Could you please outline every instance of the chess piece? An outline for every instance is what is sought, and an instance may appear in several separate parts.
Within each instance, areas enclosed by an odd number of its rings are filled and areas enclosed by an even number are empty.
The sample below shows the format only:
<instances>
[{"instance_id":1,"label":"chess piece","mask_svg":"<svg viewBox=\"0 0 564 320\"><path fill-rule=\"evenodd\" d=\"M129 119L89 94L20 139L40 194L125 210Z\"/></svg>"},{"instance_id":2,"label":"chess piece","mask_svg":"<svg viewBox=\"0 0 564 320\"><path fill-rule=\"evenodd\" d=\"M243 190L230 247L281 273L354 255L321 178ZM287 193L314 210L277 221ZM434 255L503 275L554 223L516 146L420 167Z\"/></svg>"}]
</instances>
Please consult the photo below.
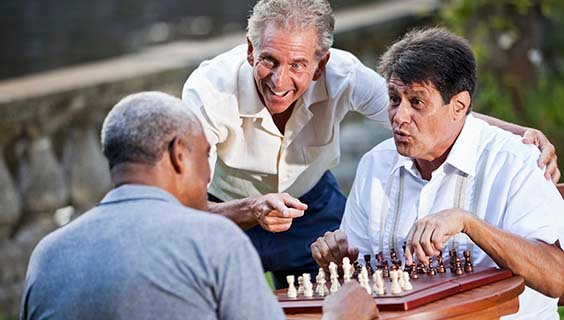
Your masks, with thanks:
<instances>
[{"instance_id":1,"label":"chess piece","mask_svg":"<svg viewBox=\"0 0 564 320\"><path fill-rule=\"evenodd\" d=\"M369 284L369 278L367 268L364 266L362 266L361 269L358 279L361 286L364 287L368 294L371 295L372 293L372 289Z\"/></svg>"},{"instance_id":2,"label":"chess piece","mask_svg":"<svg viewBox=\"0 0 564 320\"><path fill-rule=\"evenodd\" d=\"M352 267L350 263L350 259L348 257L344 257L342 261L343 275L344 282L347 282L351 280L352 274Z\"/></svg>"},{"instance_id":3,"label":"chess piece","mask_svg":"<svg viewBox=\"0 0 564 320\"><path fill-rule=\"evenodd\" d=\"M305 297L313 297L313 285L311 281L311 275L308 273L304 273L302 277L303 277L304 296Z\"/></svg>"},{"instance_id":4,"label":"chess piece","mask_svg":"<svg viewBox=\"0 0 564 320\"><path fill-rule=\"evenodd\" d=\"M337 264L333 262L330 262L329 266L331 283L330 292L331 294L335 293L339 290L340 286L340 284L338 280L339 277L337 269Z\"/></svg>"},{"instance_id":5,"label":"chess piece","mask_svg":"<svg viewBox=\"0 0 564 320\"><path fill-rule=\"evenodd\" d=\"M290 298L296 298L297 296L297 290L295 286L295 279L294 275L288 275L286 278L287 281L289 286L288 288L287 295Z\"/></svg>"},{"instance_id":6,"label":"chess piece","mask_svg":"<svg viewBox=\"0 0 564 320\"><path fill-rule=\"evenodd\" d=\"M423 263L418 263L416 269L418 274L423 274L427 273L425 271L425 267Z\"/></svg>"},{"instance_id":7,"label":"chess piece","mask_svg":"<svg viewBox=\"0 0 564 320\"><path fill-rule=\"evenodd\" d=\"M391 287L390 289L392 294L398 294L402 292L401 286L399 284L399 271L395 270L394 270L390 272L390 277L392 281L391 283Z\"/></svg>"},{"instance_id":8,"label":"chess piece","mask_svg":"<svg viewBox=\"0 0 564 320\"><path fill-rule=\"evenodd\" d=\"M411 267L411 271L410 275L411 279L417 279L419 278L417 270L415 261L413 261Z\"/></svg>"},{"instance_id":9,"label":"chess piece","mask_svg":"<svg viewBox=\"0 0 564 320\"><path fill-rule=\"evenodd\" d=\"M358 261L355 261L353 264L353 271L352 278L358 280L358 278L360 274L362 266Z\"/></svg>"},{"instance_id":10,"label":"chess piece","mask_svg":"<svg viewBox=\"0 0 564 320\"><path fill-rule=\"evenodd\" d=\"M427 275L431 276L435 276L436 275L436 271L433 265L432 257L431 256L428 260Z\"/></svg>"},{"instance_id":11,"label":"chess piece","mask_svg":"<svg viewBox=\"0 0 564 320\"><path fill-rule=\"evenodd\" d=\"M449 250L449 257L450 269L452 273L455 273L455 261L457 257L457 253L456 249L453 249Z\"/></svg>"},{"instance_id":12,"label":"chess piece","mask_svg":"<svg viewBox=\"0 0 564 320\"><path fill-rule=\"evenodd\" d=\"M462 268L460 258L458 257L455 258L455 262L454 271L455 275L462 275L464 272Z\"/></svg>"},{"instance_id":13,"label":"chess piece","mask_svg":"<svg viewBox=\"0 0 564 320\"><path fill-rule=\"evenodd\" d=\"M404 272L401 274L403 279L403 283L401 286L401 287L404 291L408 291L413 289L413 287L410 282L410 277L408 272Z\"/></svg>"},{"instance_id":14,"label":"chess piece","mask_svg":"<svg viewBox=\"0 0 564 320\"><path fill-rule=\"evenodd\" d=\"M467 272L473 272L473 265L471 259L471 253L469 250L465 250L463 253L463 255L465 259L464 271Z\"/></svg>"},{"instance_id":15,"label":"chess piece","mask_svg":"<svg viewBox=\"0 0 564 320\"><path fill-rule=\"evenodd\" d=\"M304 281L303 276L299 276L298 279L298 284L297 295L300 295L304 293Z\"/></svg>"},{"instance_id":16,"label":"chess piece","mask_svg":"<svg viewBox=\"0 0 564 320\"><path fill-rule=\"evenodd\" d=\"M388 278L390 275L389 269L388 268L388 264L387 260L384 260L383 263L383 276L384 278Z\"/></svg>"},{"instance_id":17,"label":"chess piece","mask_svg":"<svg viewBox=\"0 0 564 320\"><path fill-rule=\"evenodd\" d=\"M368 276L370 277L373 273L374 271L371 264L371 257L368 253L367 255L364 255L365 267L366 265Z\"/></svg>"},{"instance_id":18,"label":"chess piece","mask_svg":"<svg viewBox=\"0 0 564 320\"><path fill-rule=\"evenodd\" d=\"M315 291L318 295L322 297L326 295L328 292L328 290L326 286L326 278L324 270L320 268L316 277L316 287Z\"/></svg>"},{"instance_id":19,"label":"chess piece","mask_svg":"<svg viewBox=\"0 0 564 320\"><path fill-rule=\"evenodd\" d=\"M442 252L441 251L437 259L438 260L438 264L437 271L439 273L445 273L445 268L443 260Z\"/></svg>"},{"instance_id":20,"label":"chess piece","mask_svg":"<svg viewBox=\"0 0 564 320\"><path fill-rule=\"evenodd\" d=\"M329 292L326 285L326 280L325 273L321 267L316 278L316 284L317 284L316 288L316 292L318 296L324 297Z\"/></svg>"},{"instance_id":21,"label":"chess piece","mask_svg":"<svg viewBox=\"0 0 564 320\"><path fill-rule=\"evenodd\" d=\"M384 256L382 252L379 252L376 256L376 265L377 269L383 270L383 266Z\"/></svg>"},{"instance_id":22,"label":"chess piece","mask_svg":"<svg viewBox=\"0 0 564 320\"><path fill-rule=\"evenodd\" d=\"M385 293L385 287L382 272L382 270L376 270L374 274L373 275L373 279L374 283L373 290L377 295L384 295Z\"/></svg>"}]
</instances>

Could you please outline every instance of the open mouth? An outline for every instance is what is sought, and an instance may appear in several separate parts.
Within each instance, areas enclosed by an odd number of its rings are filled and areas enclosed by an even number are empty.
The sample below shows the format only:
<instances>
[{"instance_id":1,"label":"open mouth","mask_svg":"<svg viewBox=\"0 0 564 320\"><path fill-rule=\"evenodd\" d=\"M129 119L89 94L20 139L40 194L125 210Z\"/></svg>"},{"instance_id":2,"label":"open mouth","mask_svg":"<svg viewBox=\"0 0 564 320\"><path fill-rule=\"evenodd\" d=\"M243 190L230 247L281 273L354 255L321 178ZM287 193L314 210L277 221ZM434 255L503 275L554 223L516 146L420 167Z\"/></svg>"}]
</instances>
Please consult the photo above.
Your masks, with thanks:
<instances>
[{"instance_id":1,"label":"open mouth","mask_svg":"<svg viewBox=\"0 0 564 320\"><path fill-rule=\"evenodd\" d=\"M394 131L394 135L396 139L396 140L403 141L407 141L409 139L410 135L407 133L403 131L397 129L395 130Z\"/></svg>"},{"instance_id":2,"label":"open mouth","mask_svg":"<svg viewBox=\"0 0 564 320\"><path fill-rule=\"evenodd\" d=\"M274 90L269 87L268 88L270 92L271 93L277 97L282 98L286 97L291 91L291 90L282 91L278 91Z\"/></svg>"}]
</instances>

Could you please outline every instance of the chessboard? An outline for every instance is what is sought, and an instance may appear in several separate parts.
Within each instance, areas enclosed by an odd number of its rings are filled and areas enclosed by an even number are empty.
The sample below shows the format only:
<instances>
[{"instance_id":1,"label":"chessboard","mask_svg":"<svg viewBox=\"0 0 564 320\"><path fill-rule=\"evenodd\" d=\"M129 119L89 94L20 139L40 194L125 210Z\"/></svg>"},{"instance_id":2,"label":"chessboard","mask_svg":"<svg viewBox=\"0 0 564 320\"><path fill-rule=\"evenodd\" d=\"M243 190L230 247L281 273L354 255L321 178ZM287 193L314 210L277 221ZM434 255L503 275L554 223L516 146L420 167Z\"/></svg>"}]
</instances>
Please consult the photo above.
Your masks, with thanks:
<instances>
[{"instance_id":1,"label":"chessboard","mask_svg":"<svg viewBox=\"0 0 564 320\"><path fill-rule=\"evenodd\" d=\"M392 293L393 280L390 272L383 271L388 276L383 278L384 294L378 294L375 290L371 293L381 311L407 311L423 305L455 294L499 281L513 276L511 271L494 268L474 267L463 272L455 272L455 267L446 269L441 272L436 272L436 268L431 272L423 267L409 268L411 289L402 291L398 293ZM311 298L298 291L297 297L288 297L288 289L274 291L283 309L286 314L307 313L321 313L323 302L327 295L321 296L315 293ZM374 286L376 277L371 276L368 284L371 288ZM356 281L362 279L357 275L361 272L356 272L356 280L353 276L349 281ZM400 270L392 262L392 270ZM350 270L359 269L361 266L357 265ZM382 270L382 265L378 264L377 270ZM343 279L339 279L342 285ZM387 263L383 265L387 268Z\"/></svg>"}]
</instances>

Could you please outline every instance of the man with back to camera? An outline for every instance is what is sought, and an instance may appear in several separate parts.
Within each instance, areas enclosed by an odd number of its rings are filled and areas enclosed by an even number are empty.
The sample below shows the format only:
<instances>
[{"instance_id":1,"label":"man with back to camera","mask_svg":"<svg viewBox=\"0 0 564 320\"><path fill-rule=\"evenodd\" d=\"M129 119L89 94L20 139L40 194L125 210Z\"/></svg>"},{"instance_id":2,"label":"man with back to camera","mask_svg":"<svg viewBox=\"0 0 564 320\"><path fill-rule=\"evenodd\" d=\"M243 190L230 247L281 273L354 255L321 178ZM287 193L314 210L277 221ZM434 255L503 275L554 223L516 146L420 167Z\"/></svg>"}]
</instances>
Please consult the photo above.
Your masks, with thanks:
<instances>
[{"instance_id":1,"label":"man with back to camera","mask_svg":"<svg viewBox=\"0 0 564 320\"><path fill-rule=\"evenodd\" d=\"M520 306L519 313L506 319L558 319L556 299L564 294L564 250L564 221L561 216L564 211L564 202L554 185L543 178L543 173L537 166L538 150L519 141L519 137L489 125L473 116L470 111L476 80L476 63L468 42L441 27L408 33L382 56L379 71L388 81L389 100L388 113L394 136L368 152L361 160L347 203L340 230L327 233L312 244L312 253L319 265L326 268L330 261L340 261L345 255L356 261L359 254L389 253L393 249L401 253L402 243L406 242L405 262L410 266L414 254L419 261L428 264L429 258L455 249L459 252L470 250L475 265L486 267L497 266L508 269L525 279L526 288L519 298Z\"/></svg>"},{"instance_id":2,"label":"man with back to camera","mask_svg":"<svg viewBox=\"0 0 564 320\"><path fill-rule=\"evenodd\" d=\"M282 311L265 280L258 256L249 239L228 219L203 212L207 206L207 184L210 178L208 159L209 146L197 119L181 100L162 93L145 92L126 97L115 106L105 119L102 130L102 147L109 164L114 187L98 205L67 225L46 236L35 248L29 263L21 305L20 319L285 319ZM324 316L328 319L358 318L374 319L378 314L374 300L357 284L351 284L324 303Z\"/></svg>"},{"instance_id":3,"label":"man with back to camera","mask_svg":"<svg viewBox=\"0 0 564 320\"><path fill-rule=\"evenodd\" d=\"M340 123L349 111L355 111L385 126L389 126L386 117L387 93L385 80L348 52L331 48L333 43L334 17L329 3L324 0L263 0L257 2L248 21L247 45L242 45L201 64L189 77L183 89L183 99L193 105L202 122L206 136L211 146L210 163L213 173L212 181L209 187L209 211L225 215L247 232L258 251L264 268L268 271L272 271L278 286L284 285L285 275L315 272L317 268L309 249L309 244L326 231L338 229L345 206L345 199L329 169L337 165L340 155L339 143ZM507 124L495 119L476 114L476 116L541 142L543 153L539 161L542 166L548 163L546 174L557 182L559 175L554 148L540 132Z\"/></svg>"}]
</instances>

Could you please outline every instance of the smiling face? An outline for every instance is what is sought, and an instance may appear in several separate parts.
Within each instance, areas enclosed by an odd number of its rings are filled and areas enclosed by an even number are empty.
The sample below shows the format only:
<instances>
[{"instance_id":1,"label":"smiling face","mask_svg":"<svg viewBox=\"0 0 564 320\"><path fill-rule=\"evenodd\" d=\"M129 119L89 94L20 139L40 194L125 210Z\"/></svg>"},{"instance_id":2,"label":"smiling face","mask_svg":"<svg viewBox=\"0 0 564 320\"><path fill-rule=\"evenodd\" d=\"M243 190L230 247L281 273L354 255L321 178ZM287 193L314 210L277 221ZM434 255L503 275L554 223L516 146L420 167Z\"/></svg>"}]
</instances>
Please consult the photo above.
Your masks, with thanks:
<instances>
[{"instance_id":1,"label":"smiling face","mask_svg":"<svg viewBox=\"0 0 564 320\"><path fill-rule=\"evenodd\" d=\"M315 58L317 35L313 29L308 29L301 31L289 31L278 27L274 24L269 24L265 29L262 36L262 46L254 49L250 41L248 45L248 61L253 67L253 74L256 86L262 101L272 115L284 112L298 100L310 86L313 80L317 80L321 74L328 59L328 54L318 62Z\"/></svg>"},{"instance_id":2,"label":"smiling face","mask_svg":"<svg viewBox=\"0 0 564 320\"><path fill-rule=\"evenodd\" d=\"M463 118L467 107L460 111L461 103L456 102L460 100L458 95L445 105L439 91L431 83L414 83L407 85L393 75L388 82L389 102L388 111L394 139L398 152L402 155L417 160L432 161L446 158L447 152L454 143L463 125Z\"/></svg>"}]
</instances>

